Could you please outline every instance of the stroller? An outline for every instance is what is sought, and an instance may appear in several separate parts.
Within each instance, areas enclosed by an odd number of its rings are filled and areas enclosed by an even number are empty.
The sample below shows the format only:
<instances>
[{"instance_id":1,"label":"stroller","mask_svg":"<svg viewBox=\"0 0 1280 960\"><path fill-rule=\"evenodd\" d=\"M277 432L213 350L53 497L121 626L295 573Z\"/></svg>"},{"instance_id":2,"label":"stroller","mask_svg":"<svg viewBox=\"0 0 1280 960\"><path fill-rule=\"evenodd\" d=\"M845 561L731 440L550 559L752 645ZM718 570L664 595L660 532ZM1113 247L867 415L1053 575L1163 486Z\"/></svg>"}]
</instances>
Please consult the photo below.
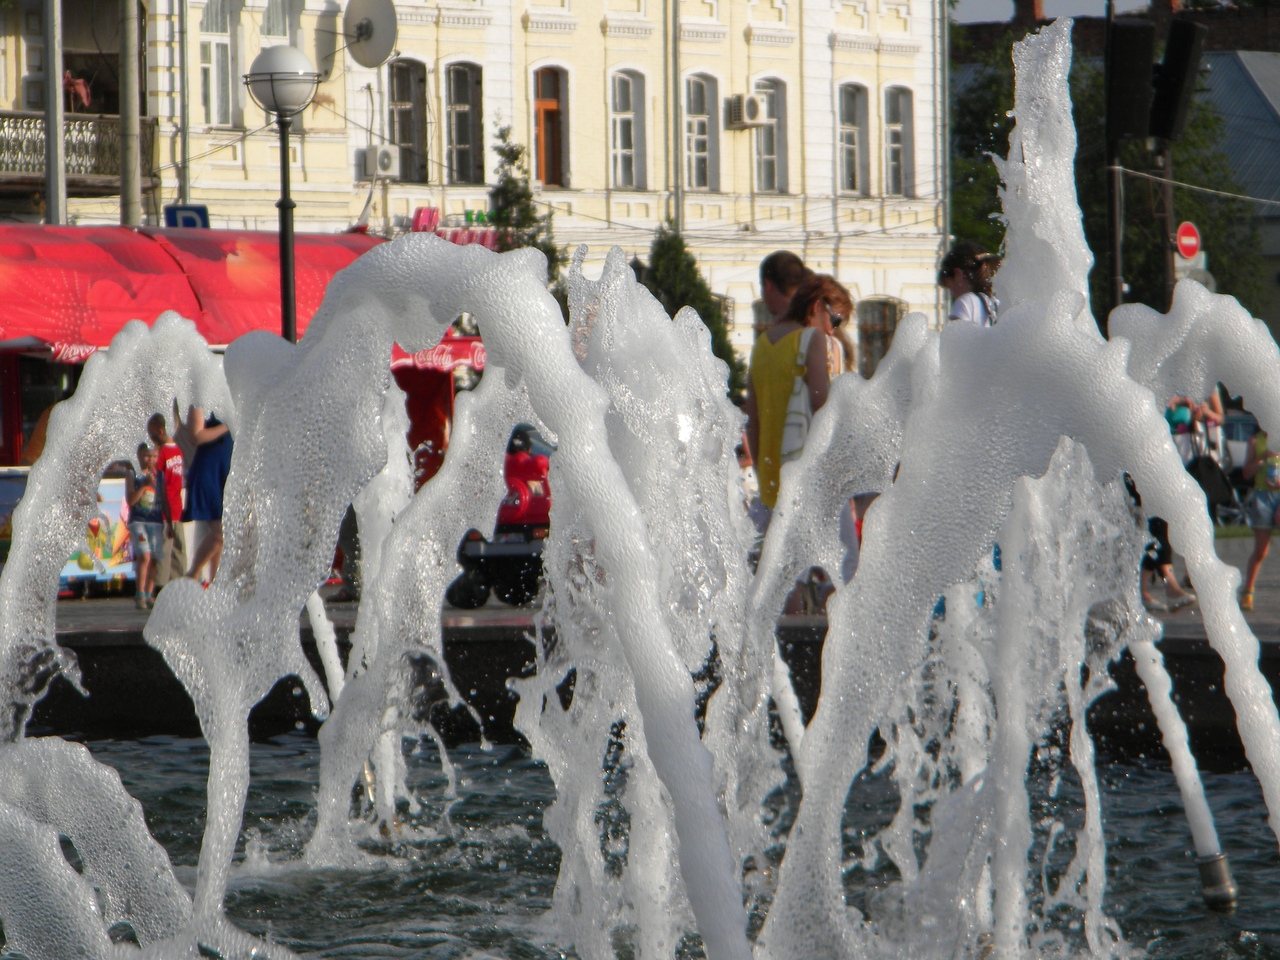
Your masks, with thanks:
<instances>
[{"instance_id":1,"label":"stroller","mask_svg":"<svg viewBox=\"0 0 1280 960\"><path fill-rule=\"evenodd\" d=\"M1187 471L1201 487L1206 495L1210 516L1215 523L1224 526L1242 526L1246 524L1245 512L1238 493L1220 464L1198 434L1193 449L1193 455L1186 465Z\"/></svg>"}]
</instances>

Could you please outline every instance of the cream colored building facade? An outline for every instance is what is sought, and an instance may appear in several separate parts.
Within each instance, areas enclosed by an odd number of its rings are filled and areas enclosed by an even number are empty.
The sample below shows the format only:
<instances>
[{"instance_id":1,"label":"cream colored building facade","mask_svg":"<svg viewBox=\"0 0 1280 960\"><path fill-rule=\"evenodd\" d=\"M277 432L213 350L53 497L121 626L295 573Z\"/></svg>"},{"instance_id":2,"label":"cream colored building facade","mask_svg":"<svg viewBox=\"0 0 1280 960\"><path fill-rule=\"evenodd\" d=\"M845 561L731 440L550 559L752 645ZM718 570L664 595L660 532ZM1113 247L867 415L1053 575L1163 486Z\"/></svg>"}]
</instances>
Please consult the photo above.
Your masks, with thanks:
<instances>
[{"instance_id":1,"label":"cream colored building facade","mask_svg":"<svg viewBox=\"0 0 1280 960\"><path fill-rule=\"evenodd\" d=\"M359 67L344 48L342 6L327 0L188 0L188 84L180 76L180 0L155 0L143 11L145 114L154 119L157 191L144 201L150 222L179 197L181 96L188 90L190 201L208 206L213 226L275 230L279 151L276 128L248 96L241 79L260 48L286 42L301 48L323 73L315 103L297 120L290 153L298 231L344 230L369 206L371 231L391 236L407 230L418 207L437 207L449 223L487 208L497 127L510 125L514 141L527 145L537 198L553 209L557 242L589 245L597 262L613 244L644 260L657 225L675 219L713 290L734 304L734 340L745 353L750 347L759 260L774 249L790 249L847 285L858 301L866 351L906 309L941 318L936 268L945 235L942 0L615 0L563 0L540 7L523 0L442 0L395 3L398 38L390 60L378 68ZM17 111L39 109L39 5L20 0L10 12L2 97ZM87 0L64 0L65 49L79 51L77 76L119 47L115 25ZM76 196L68 210L79 222L111 222L118 217L114 196ZM370 177L378 161L389 176Z\"/></svg>"}]
</instances>

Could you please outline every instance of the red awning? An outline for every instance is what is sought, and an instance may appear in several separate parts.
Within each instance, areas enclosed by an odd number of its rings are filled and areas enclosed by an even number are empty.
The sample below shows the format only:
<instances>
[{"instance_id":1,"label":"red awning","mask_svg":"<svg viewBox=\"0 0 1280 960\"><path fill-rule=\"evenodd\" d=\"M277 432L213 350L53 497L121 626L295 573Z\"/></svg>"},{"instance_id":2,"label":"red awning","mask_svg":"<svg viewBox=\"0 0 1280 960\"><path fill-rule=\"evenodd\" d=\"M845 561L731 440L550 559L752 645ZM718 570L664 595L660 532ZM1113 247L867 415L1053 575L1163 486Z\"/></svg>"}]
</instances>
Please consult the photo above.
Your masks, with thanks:
<instances>
[{"instance_id":1,"label":"red awning","mask_svg":"<svg viewBox=\"0 0 1280 960\"><path fill-rule=\"evenodd\" d=\"M201 309L200 332L210 344L226 344L250 330L265 329L279 332L281 325L278 236L272 233L220 231L197 229L143 229L141 234L154 240L170 254L188 280ZM319 307L332 276L382 240L361 234L295 235L295 274L297 334L301 338L312 316Z\"/></svg>"},{"instance_id":2,"label":"red awning","mask_svg":"<svg viewBox=\"0 0 1280 960\"><path fill-rule=\"evenodd\" d=\"M15 224L0 225L0 342L34 339L50 344L105 346L124 324L135 318L150 322L169 308L196 319L201 310L186 276L162 247L128 229L117 227L67 227Z\"/></svg>"},{"instance_id":3,"label":"red awning","mask_svg":"<svg viewBox=\"0 0 1280 960\"><path fill-rule=\"evenodd\" d=\"M25 346L41 341L67 360L80 361L94 348L106 346L123 325L134 318L149 323L169 308L194 320L202 335L212 344L225 344L250 330L280 330L277 234L242 231L133 229L124 227L61 227L25 224L0 225L0 345ZM332 276L381 240L356 234L296 236L297 327L300 336L318 306Z\"/></svg>"}]
</instances>

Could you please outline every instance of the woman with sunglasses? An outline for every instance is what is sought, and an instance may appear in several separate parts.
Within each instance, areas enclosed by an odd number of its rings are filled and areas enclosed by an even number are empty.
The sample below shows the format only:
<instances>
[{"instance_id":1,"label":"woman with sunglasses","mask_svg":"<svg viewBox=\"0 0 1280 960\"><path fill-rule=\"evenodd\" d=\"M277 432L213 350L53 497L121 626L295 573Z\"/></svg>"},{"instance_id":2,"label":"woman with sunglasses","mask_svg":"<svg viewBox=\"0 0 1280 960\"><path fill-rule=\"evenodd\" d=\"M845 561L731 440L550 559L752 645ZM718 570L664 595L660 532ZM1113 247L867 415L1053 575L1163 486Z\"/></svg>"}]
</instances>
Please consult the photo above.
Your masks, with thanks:
<instances>
[{"instance_id":1,"label":"woman with sunglasses","mask_svg":"<svg viewBox=\"0 0 1280 960\"><path fill-rule=\"evenodd\" d=\"M940 268L938 283L950 292L954 302L947 319L963 321L986 327L995 325L998 305L992 293L992 282L1000 261L998 256L987 252L979 245L971 241L958 241L943 259Z\"/></svg>"}]
</instances>

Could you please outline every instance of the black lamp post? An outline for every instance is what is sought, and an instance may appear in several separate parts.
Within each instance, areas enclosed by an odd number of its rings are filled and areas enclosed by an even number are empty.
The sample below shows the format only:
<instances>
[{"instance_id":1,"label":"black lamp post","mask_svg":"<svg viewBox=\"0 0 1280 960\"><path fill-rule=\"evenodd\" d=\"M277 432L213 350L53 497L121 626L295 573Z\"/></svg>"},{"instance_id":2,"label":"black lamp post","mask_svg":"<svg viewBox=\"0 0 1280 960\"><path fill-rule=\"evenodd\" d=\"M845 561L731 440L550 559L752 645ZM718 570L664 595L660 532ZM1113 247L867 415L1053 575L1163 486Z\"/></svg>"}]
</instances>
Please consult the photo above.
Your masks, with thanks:
<instances>
[{"instance_id":1,"label":"black lamp post","mask_svg":"<svg viewBox=\"0 0 1280 960\"><path fill-rule=\"evenodd\" d=\"M304 110L314 97L320 77L306 56L294 47L283 45L264 49L257 55L244 79L254 100L267 112L276 114L280 134L281 182L281 197L276 205L279 211L280 274L281 288L282 336L290 342L296 342L296 324L293 219L294 203L290 195L289 130L293 116Z\"/></svg>"}]
</instances>

